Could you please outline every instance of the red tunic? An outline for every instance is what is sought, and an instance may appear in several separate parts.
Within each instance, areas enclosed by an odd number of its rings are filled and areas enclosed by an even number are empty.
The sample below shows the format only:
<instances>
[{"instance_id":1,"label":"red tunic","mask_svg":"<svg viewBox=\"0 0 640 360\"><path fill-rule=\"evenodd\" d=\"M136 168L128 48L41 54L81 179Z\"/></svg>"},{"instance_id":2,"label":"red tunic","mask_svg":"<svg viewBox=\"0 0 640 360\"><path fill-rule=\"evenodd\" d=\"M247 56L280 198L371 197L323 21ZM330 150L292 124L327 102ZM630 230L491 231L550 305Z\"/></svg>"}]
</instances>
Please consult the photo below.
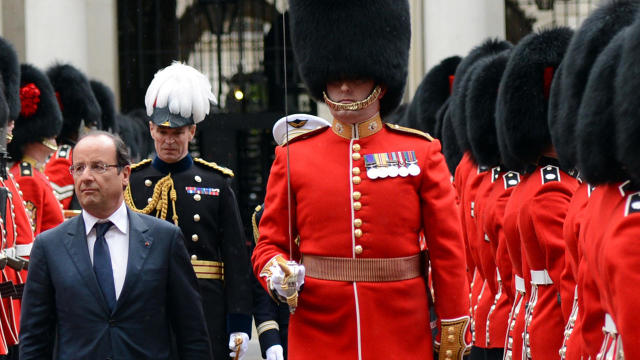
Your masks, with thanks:
<instances>
[{"instance_id":1,"label":"red tunic","mask_svg":"<svg viewBox=\"0 0 640 360\"><path fill-rule=\"evenodd\" d=\"M63 222L64 219L61 205L56 198L50 185L46 177L38 170L28 162L27 161L17 162L11 167L11 171L22 192L26 210L31 220L33 233L37 236L41 232L52 228Z\"/></svg>"},{"instance_id":2,"label":"red tunic","mask_svg":"<svg viewBox=\"0 0 640 360\"><path fill-rule=\"evenodd\" d=\"M469 175L477 170L477 166L471 155L471 151L467 151L463 155L456 169L453 183L456 190L457 197L456 201L459 206L461 224L463 231L463 236L466 252L467 270L468 282L472 288L470 297L471 301L471 307L475 306L482 284L482 280L474 281L476 278L476 274L475 270L476 266L475 262L471 254L468 242L466 231L465 220L461 204L463 201L465 188Z\"/></svg>"},{"instance_id":3,"label":"red tunic","mask_svg":"<svg viewBox=\"0 0 640 360\"><path fill-rule=\"evenodd\" d=\"M595 256L598 266L598 283L602 291L604 308L612 318L623 345L625 359L635 359L640 358L640 332L637 322L637 315L640 302L638 295L640 291L640 240L640 192L636 189L624 188L617 192L613 188L609 192L616 203L614 210L607 216L609 224L600 244L593 244L592 249L600 251Z\"/></svg>"},{"instance_id":4,"label":"red tunic","mask_svg":"<svg viewBox=\"0 0 640 360\"><path fill-rule=\"evenodd\" d=\"M570 360L579 360L584 354L581 346L580 333L582 327L579 306L582 290L577 284L581 254L579 247L579 236L585 208L589 197L590 186L586 183L582 182L572 197L568 209L563 228L563 235L565 242L565 267L562 277L562 281L573 281L576 285L576 298L574 301L572 311L565 327L564 358Z\"/></svg>"},{"instance_id":5,"label":"red tunic","mask_svg":"<svg viewBox=\"0 0 640 360\"><path fill-rule=\"evenodd\" d=\"M424 230L431 263L431 273L435 299L435 309L439 319L453 319L468 316L468 288L465 270L465 257L459 219L455 203L455 192L437 140L428 141L423 137L397 131L381 125L378 118L364 124L373 134L363 137L344 138L335 134L346 129L357 135L352 126L335 123L331 129L323 129L297 138L289 144L292 236L300 235L300 245L290 250L287 197L287 148L278 146L268 182L264 213L260 223L260 238L252 257L255 274L266 289L265 277L259 277L264 267L278 254L288 260L291 252L296 260L307 255L338 257L354 259L406 257L420 253L419 233ZM289 359L432 359L432 339L430 330L427 291L423 277L400 281L378 282L348 282L324 280L307 276L299 298L297 311L291 316L289 335ZM365 172L365 155L399 152L415 152L420 172L417 176L400 176L371 180Z\"/></svg>"},{"instance_id":6,"label":"red tunic","mask_svg":"<svg viewBox=\"0 0 640 360\"><path fill-rule=\"evenodd\" d=\"M606 311L602 297L601 288L598 284L598 278L594 244L599 244L605 230L609 224L611 215L620 198L618 184L611 184L596 187L592 192L584 212L584 216L579 239L579 247L582 251L582 256L578 272L578 286L581 290L579 306L579 315L582 319L582 327L580 333L582 340L581 344L586 356L595 359L599 351L604 338L602 330Z\"/></svg>"},{"instance_id":7,"label":"red tunic","mask_svg":"<svg viewBox=\"0 0 640 360\"><path fill-rule=\"evenodd\" d=\"M70 209L70 207L74 192L74 184L73 177L70 173L69 169L72 164L72 146L64 144L60 146L47 162L44 169L44 173L48 178L53 189L55 195L62 205L64 209Z\"/></svg>"},{"instance_id":8,"label":"red tunic","mask_svg":"<svg viewBox=\"0 0 640 360\"><path fill-rule=\"evenodd\" d=\"M522 336L524 328L525 307L529 299L530 289L530 273L524 257L518 225L518 216L521 205L525 202L528 197L526 192L522 190L521 183L526 180L528 175L520 175L514 172L509 172L502 177L505 182L514 181L521 182L513 190L505 206L503 221L503 227L508 253L513 268L514 278L514 285L517 289L516 294L512 308L510 312L509 329L505 353L507 356L511 350L512 359L522 359L523 340ZM517 290L520 283L522 288Z\"/></svg>"},{"instance_id":9,"label":"red tunic","mask_svg":"<svg viewBox=\"0 0 640 360\"><path fill-rule=\"evenodd\" d=\"M537 271L541 278L537 279L532 275L532 293L527 312L532 316L525 324L525 330L529 340L530 358L537 359L546 359L557 358L564 338L564 328L568 315L564 319L560 303L572 304L575 287L574 283L567 284L561 281L561 275L564 269L565 247L563 236L563 226L570 200L578 185L577 180L553 165L544 165L538 167L520 186L522 191L528 193L527 200L520 208L518 224L527 263L532 271ZM543 283L537 282L543 279Z\"/></svg>"},{"instance_id":10,"label":"red tunic","mask_svg":"<svg viewBox=\"0 0 640 360\"><path fill-rule=\"evenodd\" d=\"M499 168L493 168L491 172L491 180L479 188L478 197L484 200L478 203L478 213L477 222L481 232L484 236L485 243L483 248L486 253L482 256L484 269L494 269L496 282L488 281L490 285L494 286L490 300L490 310L486 327L487 337L487 348L504 348L507 334L509 314L514 300L513 295L512 267L508 255L502 229L502 220L507 197L502 196L506 191L510 194L514 184L508 184L507 189ZM498 281L497 274L501 275Z\"/></svg>"}]
</instances>

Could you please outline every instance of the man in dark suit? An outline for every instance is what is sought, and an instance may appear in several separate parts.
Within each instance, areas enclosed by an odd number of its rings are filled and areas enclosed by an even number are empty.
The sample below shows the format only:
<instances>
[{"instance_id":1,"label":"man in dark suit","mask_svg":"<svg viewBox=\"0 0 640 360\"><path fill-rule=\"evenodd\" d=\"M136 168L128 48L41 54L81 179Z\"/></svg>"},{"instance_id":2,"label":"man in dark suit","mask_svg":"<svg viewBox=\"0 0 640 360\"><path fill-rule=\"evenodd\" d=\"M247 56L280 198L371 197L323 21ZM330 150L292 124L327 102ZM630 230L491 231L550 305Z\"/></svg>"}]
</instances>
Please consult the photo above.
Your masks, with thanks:
<instances>
[{"instance_id":1,"label":"man in dark suit","mask_svg":"<svg viewBox=\"0 0 640 360\"><path fill-rule=\"evenodd\" d=\"M74 177L75 192L83 209L82 214L38 236L32 250L28 281L24 292L20 336L20 359L170 359L170 331L174 333L179 359L211 359L211 350L195 276L179 228L167 222L131 211L124 205L123 190L127 185L131 171L126 147L121 140L105 132L94 132L78 142L73 151L73 164L70 169Z\"/></svg>"}]
</instances>

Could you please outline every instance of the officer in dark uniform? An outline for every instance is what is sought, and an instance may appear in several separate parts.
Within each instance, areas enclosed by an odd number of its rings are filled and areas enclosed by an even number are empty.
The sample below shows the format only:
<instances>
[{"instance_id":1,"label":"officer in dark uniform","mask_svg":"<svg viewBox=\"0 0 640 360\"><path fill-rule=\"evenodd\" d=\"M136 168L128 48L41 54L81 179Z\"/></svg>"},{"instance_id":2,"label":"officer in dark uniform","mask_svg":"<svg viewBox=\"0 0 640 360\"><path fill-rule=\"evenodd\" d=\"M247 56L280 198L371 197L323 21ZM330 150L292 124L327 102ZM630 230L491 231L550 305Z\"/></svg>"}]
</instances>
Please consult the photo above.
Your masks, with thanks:
<instances>
[{"instance_id":1,"label":"officer in dark uniform","mask_svg":"<svg viewBox=\"0 0 640 360\"><path fill-rule=\"evenodd\" d=\"M242 359L247 348L251 329L251 310L250 265L236 198L231 186L233 172L214 163L191 157L188 151L188 144L195 134L196 123L202 121L209 112L210 103L215 101L208 79L196 70L186 65L175 63L156 74L147 91L145 101L148 115L152 117L149 125L157 155L153 160L147 159L133 166L130 183L125 192L125 200L130 209L171 221L181 228L198 279L215 359L223 359L229 356L228 347L233 351L231 357L240 351L238 359ZM189 311L189 309L175 309L175 311Z\"/></svg>"}]
</instances>

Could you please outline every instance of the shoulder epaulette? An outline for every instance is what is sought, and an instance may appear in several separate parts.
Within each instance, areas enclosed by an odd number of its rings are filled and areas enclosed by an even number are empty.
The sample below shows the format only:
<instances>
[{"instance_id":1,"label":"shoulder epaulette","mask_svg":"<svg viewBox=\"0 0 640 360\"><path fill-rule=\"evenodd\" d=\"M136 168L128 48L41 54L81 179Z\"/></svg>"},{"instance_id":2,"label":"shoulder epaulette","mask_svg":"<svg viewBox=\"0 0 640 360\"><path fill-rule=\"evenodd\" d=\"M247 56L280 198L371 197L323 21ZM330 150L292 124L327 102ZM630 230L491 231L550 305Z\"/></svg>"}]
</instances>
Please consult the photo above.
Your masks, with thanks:
<instances>
[{"instance_id":1,"label":"shoulder epaulette","mask_svg":"<svg viewBox=\"0 0 640 360\"><path fill-rule=\"evenodd\" d=\"M64 145L59 146L57 152L57 157L60 158L69 159L71 155L72 148L71 146L67 144L62 144Z\"/></svg>"},{"instance_id":2,"label":"shoulder epaulette","mask_svg":"<svg viewBox=\"0 0 640 360\"><path fill-rule=\"evenodd\" d=\"M20 170L21 176L32 176L33 174L33 169L31 163L30 163L26 161L22 161L20 164Z\"/></svg>"},{"instance_id":3,"label":"shoulder epaulette","mask_svg":"<svg viewBox=\"0 0 640 360\"><path fill-rule=\"evenodd\" d=\"M151 163L153 161L150 159L146 159L134 164L132 164L131 167L132 170L142 167Z\"/></svg>"},{"instance_id":4,"label":"shoulder epaulette","mask_svg":"<svg viewBox=\"0 0 640 360\"><path fill-rule=\"evenodd\" d=\"M200 158L194 158L195 162L203 165L218 171L222 173L227 176L234 177L234 174L232 170L218 165L214 162L209 162L204 160Z\"/></svg>"},{"instance_id":5,"label":"shoulder epaulette","mask_svg":"<svg viewBox=\"0 0 640 360\"><path fill-rule=\"evenodd\" d=\"M33 175L33 166L27 161L24 161L20 162L20 175L25 176L29 176Z\"/></svg>"},{"instance_id":6,"label":"shoulder epaulette","mask_svg":"<svg viewBox=\"0 0 640 360\"><path fill-rule=\"evenodd\" d=\"M551 165L546 165L548 166L544 166L541 170L542 182L544 184L555 181L560 181L560 171L559 167Z\"/></svg>"},{"instance_id":7,"label":"shoulder epaulette","mask_svg":"<svg viewBox=\"0 0 640 360\"><path fill-rule=\"evenodd\" d=\"M503 175L504 185L505 190L515 186L519 184L520 180L520 174L514 171L510 171Z\"/></svg>"},{"instance_id":8,"label":"shoulder epaulette","mask_svg":"<svg viewBox=\"0 0 640 360\"><path fill-rule=\"evenodd\" d=\"M252 226L253 230L254 242L257 244L259 237L259 233L258 222L256 218L258 213L262 210L262 205L257 205L252 215Z\"/></svg>"},{"instance_id":9,"label":"shoulder epaulette","mask_svg":"<svg viewBox=\"0 0 640 360\"><path fill-rule=\"evenodd\" d=\"M310 138L310 137L314 136L323 132L327 129L331 127L325 126L320 128L308 131L302 134L295 135L295 136L289 139L288 143L290 144L294 142ZM283 140L283 143L279 146L286 146L287 142Z\"/></svg>"},{"instance_id":10,"label":"shoulder epaulette","mask_svg":"<svg viewBox=\"0 0 640 360\"><path fill-rule=\"evenodd\" d=\"M423 137L430 141L434 141L434 138L429 134L416 129L405 127L395 124L384 123L390 129L401 132L416 135L422 137Z\"/></svg>"},{"instance_id":11,"label":"shoulder epaulette","mask_svg":"<svg viewBox=\"0 0 640 360\"><path fill-rule=\"evenodd\" d=\"M625 216L627 216L631 214L640 212L640 192L638 192L631 194L627 199L627 205L625 211Z\"/></svg>"}]
</instances>

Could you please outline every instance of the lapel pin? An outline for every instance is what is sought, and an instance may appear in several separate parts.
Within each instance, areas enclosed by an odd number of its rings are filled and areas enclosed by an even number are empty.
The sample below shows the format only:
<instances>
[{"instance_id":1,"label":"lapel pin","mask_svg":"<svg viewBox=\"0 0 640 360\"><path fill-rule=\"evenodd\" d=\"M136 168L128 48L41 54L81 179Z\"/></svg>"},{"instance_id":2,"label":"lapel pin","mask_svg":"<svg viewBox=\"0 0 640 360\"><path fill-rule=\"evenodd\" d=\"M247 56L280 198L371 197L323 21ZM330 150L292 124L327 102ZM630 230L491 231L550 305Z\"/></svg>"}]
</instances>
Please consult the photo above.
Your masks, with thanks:
<instances>
[{"instance_id":1,"label":"lapel pin","mask_svg":"<svg viewBox=\"0 0 640 360\"><path fill-rule=\"evenodd\" d=\"M150 246L150 242L149 241L145 241L145 246L148 247Z\"/></svg>"}]
</instances>

